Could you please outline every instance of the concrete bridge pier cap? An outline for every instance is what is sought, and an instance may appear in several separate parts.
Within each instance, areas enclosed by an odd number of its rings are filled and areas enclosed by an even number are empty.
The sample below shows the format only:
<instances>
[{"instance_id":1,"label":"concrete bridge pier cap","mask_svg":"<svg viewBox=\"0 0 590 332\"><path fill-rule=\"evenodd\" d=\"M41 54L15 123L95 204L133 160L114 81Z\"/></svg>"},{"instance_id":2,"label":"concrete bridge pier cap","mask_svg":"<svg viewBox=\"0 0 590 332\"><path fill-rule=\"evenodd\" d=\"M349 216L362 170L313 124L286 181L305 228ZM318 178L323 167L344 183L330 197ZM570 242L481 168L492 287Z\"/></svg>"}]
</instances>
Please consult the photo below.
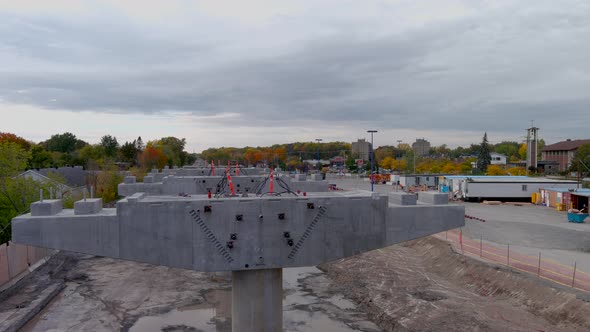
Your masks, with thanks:
<instances>
[{"instance_id":1,"label":"concrete bridge pier cap","mask_svg":"<svg viewBox=\"0 0 590 332\"><path fill-rule=\"evenodd\" d=\"M285 195L211 198L206 195L149 195L145 193L136 193L118 202L115 208L103 208L100 199L76 202L73 210L63 209L62 200L45 200L31 204L31 213L15 217L12 222L13 241L16 243L198 271L232 271L233 281L232 330L245 332L281 331L283 323L282 299L282 268L313 266L459 227L464 226L464 206L448 205L447 195L433 192L421 193L417 196L401 192L394 192L386 196L366 191L338 192L309 193L305 196Z\"/></svg>"}]
</instances>

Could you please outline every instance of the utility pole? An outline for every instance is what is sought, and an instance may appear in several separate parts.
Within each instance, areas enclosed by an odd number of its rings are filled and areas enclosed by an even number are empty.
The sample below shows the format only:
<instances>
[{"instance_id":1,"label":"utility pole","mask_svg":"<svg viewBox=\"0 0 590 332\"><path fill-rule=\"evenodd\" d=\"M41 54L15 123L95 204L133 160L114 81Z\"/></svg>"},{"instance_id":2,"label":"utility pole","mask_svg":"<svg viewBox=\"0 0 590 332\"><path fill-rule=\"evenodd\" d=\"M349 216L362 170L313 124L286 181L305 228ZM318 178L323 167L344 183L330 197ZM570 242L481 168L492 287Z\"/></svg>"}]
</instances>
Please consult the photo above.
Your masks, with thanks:
<instances>
[{"instance_id":1,"label":"utility pole","mask_svg":"<svg viewBox=\"0 0 590 332\"><path fill-rule=\"evenodd\" d=\"M321 138L317 138L315 139L318 143L318 147L317 154L318 163L317 164L318 171L319 173L321 169L320 156L320 143L322 140Z\"/></svg>"},{"instance_id":2,"label":"utility pole","mask_svg":"<svg viewBox=\"0 0 590 332\"><path fill-rule=\"evenodd\" d=\"M369 157L370 157L371 170L370 174L371 186L371 191L374 191L374 186L373 167L374 156L373 149L373 134L378 132L376 131L378 130L368 130L367 132L371 134L371 144L369 153L370 153Z\"/></svg>"},{"instance_id":3,"label":"utility pole","mask_svg":"<svg viewBox=\"0 0 590 332\"><path fill-rule=\"evenodd\" d=\"M577 178L578 177L577 183L577 187L578 189L580 188L581 180L581 161L579 157L577 158L578 164Z\"/></svg>"}]
</instances>

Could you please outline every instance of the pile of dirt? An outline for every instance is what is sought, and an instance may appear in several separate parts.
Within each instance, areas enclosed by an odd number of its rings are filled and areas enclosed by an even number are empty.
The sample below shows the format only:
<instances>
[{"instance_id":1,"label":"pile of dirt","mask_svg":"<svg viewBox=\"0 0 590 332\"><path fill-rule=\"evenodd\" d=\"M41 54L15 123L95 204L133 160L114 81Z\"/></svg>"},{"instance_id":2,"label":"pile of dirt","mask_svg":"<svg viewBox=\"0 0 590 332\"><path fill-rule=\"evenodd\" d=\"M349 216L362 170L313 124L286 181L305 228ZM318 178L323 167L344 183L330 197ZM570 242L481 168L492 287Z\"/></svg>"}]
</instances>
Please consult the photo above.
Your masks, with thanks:
<instances>
[{"instance_id":1,"label":"pile of dirt","mask_svg":"<svg viewBox=\"0 0 590 332\"><path fill-rule=\"evenodd\" d=\"M385 330L390 331L567 331L590 330L590 303L584 301L576 291L556 286L532 276L521 274L502 267L492 265L455 253L447 243L432 237L428 237L326 264L320 266L335 282L343 293L364 306L370 318Z\"/></svg>"}]
</instances>

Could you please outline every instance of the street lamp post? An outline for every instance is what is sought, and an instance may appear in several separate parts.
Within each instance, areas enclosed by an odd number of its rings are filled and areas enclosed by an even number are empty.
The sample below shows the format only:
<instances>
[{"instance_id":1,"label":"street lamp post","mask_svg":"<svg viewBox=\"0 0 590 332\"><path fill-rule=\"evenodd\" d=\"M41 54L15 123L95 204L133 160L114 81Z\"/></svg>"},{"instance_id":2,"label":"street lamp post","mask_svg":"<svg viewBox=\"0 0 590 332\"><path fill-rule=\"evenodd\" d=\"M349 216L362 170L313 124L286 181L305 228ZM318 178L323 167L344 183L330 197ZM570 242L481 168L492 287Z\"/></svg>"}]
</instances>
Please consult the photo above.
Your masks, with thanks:
<instances>
[{"instance_id":1,"label":"street lamp post","mask_svg":"<svg viewBox=\"0 0 590 332\"><path fill-rule=\"evenodd\" d=\"M321 138L317 138L315 139L318 143L317 157L318 161L317 164L318 172L320 172L320 143L322 140Z\"/></svg>"},{"instance_id":2,"label":"street lamp post","mask_svg":"<svg viewBox=\"0 0 590 332\"><path fill-rule=\"evenodd\" d=\"M396 156L395 154L396 159L401 159L402 154L401 153L400 147L402 140L397 140L398 146L397 144ZM401 174L401 170L400 168L400 172Z\"/></svg>"},{"instance_id":3,"label":"street lamp post","mask_svg":"<svg viewBox=\"0 0 590 332\"><path fill-rule=\"evenodd\" d=\"M371 141L370 152L370 159L371 169L370 173L371 185L371 191L374 191L374 186L373 167L374 154L373 151L373 134L378 132L376 131L378 130L368 130L367 132L371 134Z\"/></svg>"}]
</instances>

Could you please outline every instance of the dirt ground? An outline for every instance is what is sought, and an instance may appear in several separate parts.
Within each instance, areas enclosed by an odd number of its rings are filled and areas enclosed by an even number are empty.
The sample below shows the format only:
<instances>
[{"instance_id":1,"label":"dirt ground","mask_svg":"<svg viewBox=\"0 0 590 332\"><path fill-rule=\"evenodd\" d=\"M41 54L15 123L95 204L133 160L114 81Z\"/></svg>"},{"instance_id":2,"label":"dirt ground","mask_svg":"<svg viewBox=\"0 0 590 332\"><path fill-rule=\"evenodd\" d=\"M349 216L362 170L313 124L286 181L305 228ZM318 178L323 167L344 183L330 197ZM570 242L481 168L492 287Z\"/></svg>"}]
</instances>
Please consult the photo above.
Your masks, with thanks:
<instances>
[{"instance_id":1,"label":"dirt ground","mask_svg":"<svg viewBox=\"0 0 590 332\"><path fill-rule=\"evenodd\" d=\"M558 288L551 284L530 276L468 258L453 252L449 245L443 241L429 237L359 255L320 266L346 296L361 304L373 322L386 331L583 331L590 331L590 306L587 295L564 288Z\"/></svg>"},{"instance_id":2,"label":"dirt ground","mask_svg":"<svg viewBox=\"0 0 590 332\"><path fill-rule=\"evenodd\" d=\"M325 273L313 267L284 270L284 307L285 331L364 331L368 332L387 331L590 331L590 295L559 286L535 277L465 257L454 252L446 242L429 237L355 256L320 266ZM203 273L61 252L13 290L0 296L0 318L12 316L25 310L37 294L54 286L60 293L24 327L23 331L212 331L223 332L231 330L231 275Z\"/></svg>"}]
</instances>

